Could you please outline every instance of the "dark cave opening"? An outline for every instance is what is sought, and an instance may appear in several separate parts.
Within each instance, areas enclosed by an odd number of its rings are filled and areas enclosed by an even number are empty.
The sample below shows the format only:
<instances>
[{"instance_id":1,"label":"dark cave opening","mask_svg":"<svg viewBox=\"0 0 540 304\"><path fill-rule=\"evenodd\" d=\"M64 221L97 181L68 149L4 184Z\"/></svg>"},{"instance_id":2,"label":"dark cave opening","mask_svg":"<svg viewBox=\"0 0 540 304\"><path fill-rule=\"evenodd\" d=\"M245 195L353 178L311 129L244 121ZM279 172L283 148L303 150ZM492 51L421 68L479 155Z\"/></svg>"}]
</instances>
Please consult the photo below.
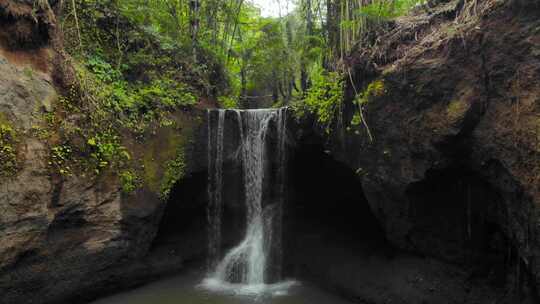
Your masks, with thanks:
<instances>
[{"instance_id":1,"label":"dark cave opening","mask_svg":"<svg viewBox=\"0 0 540 304\"><path fill-rule=\"evenodd\" d=\"M408 236L408 241L414 252L421 252L449 262L459 264L470 270L472 277L481 277L488 278L490 282L498 286L505 286L512 262L515 258L515 251L506 235L505 228L500 224L507 222L507 212L502 199L497 190L493 187L480 175L464 166L455 166L447 169L428 171L424 180L412 184L407 190L407 195L410 203L409 216L412 226Z\"/></svg>"},{"instance_id":2,"label":"dark cave opening","mask_svg":"<svg viewBox=\"0 0 540 304\"><path fill-rule=\"evenodd\" d=\"M206 189L207 177L207 172L196 172L183 179L175 185L165 206L156 236L153 242L151 250L155 250L164 249L180 255L185 259L196 258L205 255L206 245L206 215L207 193Z\"/></svg>"},{"instance_id":3,"label":"dark cave opening","mask_svg":"<svg viewBox=\"0 0 540 304\"><path fill-rule=\"evenodd\" d=\"M328 260L337 259L343 254L353 258L360 256L387 255L394 251L386 241L383 229L373 214L363 193L360 181L354 171L325 152L323 145L308 143L294 147L290 154L287 169L287 182L283 216L283 267L285 276L307 276L311 271L305 272L304 257L311 254L307 251L322 249L332 249L321 256ZM183 257L200 263L205 260L207 248L208 219L207 214L208 194L207 187L208 177L206 172L196 172L181 180L173 189L164 210L151 250L163 250L174 251ZM223 177L223 249L228 248L237 243L245 231L243 194L241 179L241 168L236 161L224 162ZM270 184L276 182L271 179Z\"/></svg>"},{"instance_id":4,"label":"dark cave opening","mask_svg":"<svg viewBox=\"0 0 540 304\"><path fill-rule=\"evenodd\" d=\"M351 262L374 255L381 256L391 255L393 250L386 240L383 229L373 213L363 193L361 182L354 171L325 152L323 145L316 143L305 143L297 146L288 163L288 196L284 211L284 237L285 247L284 251L285 275L319 280L329 271L337 271L337 265L347 261Z\"/></svg>"},{"instance_id":5,"label":"dark cave opening","mask_svg":"<svg viewBox=\"0 0 540 304\"><path fill-rule=\"evenodd\" d=\"M157 233L152 244L151 250L167 250L182 257L183 260L188 260L198 264L204 263L207 257L208 241L208 206L209 202L208 189L208 173L204 171L199 171L190 174L178 182L173 188L164 209ZM241 172L242 168L235 159L223 162L223 181L222 198L223 204L222 239L224 248L230 247L239 240L245 229L243 219L245 215L244 205Z\"/></svg>"}]
</instances>

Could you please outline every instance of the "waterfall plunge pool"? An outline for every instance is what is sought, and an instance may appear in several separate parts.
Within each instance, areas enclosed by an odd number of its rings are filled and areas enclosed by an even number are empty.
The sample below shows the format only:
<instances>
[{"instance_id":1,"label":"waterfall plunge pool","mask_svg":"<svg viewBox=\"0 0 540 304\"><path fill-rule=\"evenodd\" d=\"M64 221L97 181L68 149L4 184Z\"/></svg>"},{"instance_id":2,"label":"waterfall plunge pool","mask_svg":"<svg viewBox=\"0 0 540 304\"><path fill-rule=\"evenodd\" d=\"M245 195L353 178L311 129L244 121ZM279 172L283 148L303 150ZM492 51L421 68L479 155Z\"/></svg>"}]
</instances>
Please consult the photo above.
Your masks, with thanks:
<instances>
[{"instance_id":1,"label":"waterfall plunge pool","mask_svg":"<svg viewBox=\"0 0 540 304\"><path fill-rule=\"evenodd\" d=\"M167 279L94 302L93 304L223 304L246 304L253 303L276 304L345 304L349 302L306 283L282 279L282 205L285 194L286 154L286 109L235 110L208 110L208 192L209 202L207 211L209 232L208 237L209 271L205 274L195 272ZM232 219L223 216L227 195L225 190L232 188L226 183L230 179L223 178L224 160L231 157L227 155L233 155L237 161L236 166L241 169L242 182L238 190L245 205L245 237L226 253L221 254L223 224ZM227 129L225 115L231 116L235 123ZM230 136L236 134L236 140L224 140Z\"/></svg>"},{"instance_id":2,"label":"waterfall plunge pool","mask_svg":"<svg viewBox=\"0 0 540 304\"><path fill-rule=\"evenodd\" d=\"M193 272L187 274L173 277L101 299L90 304L248 304L252 303L273 304L347 304L351 303L316 287L308 283L291 281L285 281L280 283L261 286L255 286L236 284L229 284L225 285L215 282L203 280L204 274Z\"/></svg>"}]
</instances>

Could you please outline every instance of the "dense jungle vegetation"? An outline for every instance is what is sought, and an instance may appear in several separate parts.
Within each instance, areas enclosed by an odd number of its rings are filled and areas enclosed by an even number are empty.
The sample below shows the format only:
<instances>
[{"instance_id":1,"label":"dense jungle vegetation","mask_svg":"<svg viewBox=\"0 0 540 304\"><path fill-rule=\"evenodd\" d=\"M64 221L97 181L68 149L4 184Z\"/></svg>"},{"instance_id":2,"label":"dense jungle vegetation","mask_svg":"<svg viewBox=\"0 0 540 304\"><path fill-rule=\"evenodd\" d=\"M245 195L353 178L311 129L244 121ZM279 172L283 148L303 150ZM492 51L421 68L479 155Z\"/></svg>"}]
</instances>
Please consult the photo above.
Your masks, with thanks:
<instances>
[{"instance_id":1,"label":"dense jungle vegetation","mask_svg":"<svg viewBox=\"0 0 540 304\"><path fill-rule=\"evenodd\" d=\"M345 79L346 73L341 62L360 42L369 43L364 34L370 29L383 26L391 19L405 13L414 7L423 4L424 0L300 0L291 4L296 8L292 12L280 17L262 17L258 8L247 0L192 0L188 1L124 0L73 0L66 5L62 22L70 52L99 85L101 94L110 97L108 106L122 111L126 119L145 107L158 108L192 105L197 102L197 97L216 99L224 107L255 107L261 105L290 104L303 99L308 109L329 107L322 103L323 94L339 94L333 86L339 86L339 79ZM327 120L322 112L321 121Z\"/></svg>"},{"instance_id":2,"label":"dense jungle vegetation","mask_svg":"<svg viewBox=\"0 0 540 304\"><path fill-rule=\"evenodd\" d=\"M281 16L263 17L258 7L246 0L73 0L64 2L60 22L67 50L73 59L79 89L67 89L54 112L46 115L47 128L37 128L36 133L42 138L60 137L52 141L50 165L61 175L70 175L74 172L97 177L109 169L118 173L125 192L131 192L144 182L166 197L175 181L184 174L183 148L189 137L189 129L172 114L195 107L226 107L251 108L290 105L299 117L308 114L316 119L322 128L329 131L335 114L342 104L344 82L350 80L350 72L342 62L359 45L377 43L369 32L390 25L392 19L414 9L423 9L426 4L421 0L301 0L289 3L295 9ZM181 135L172 141L163 160L167 168L157 168L155 164L159 157L144 152L135 163L132 148L126 148L125 132L139 139L151 137L159 127L176 127ZM362 104L385 89L381 81L371 85L363 92L357 92L358 111L351 122L352 126L369 128L362 120ZM75 117L76 122L71 121L65 117ZM156 177L163 170L163 177Z\"/></svg>"}]
</instances>

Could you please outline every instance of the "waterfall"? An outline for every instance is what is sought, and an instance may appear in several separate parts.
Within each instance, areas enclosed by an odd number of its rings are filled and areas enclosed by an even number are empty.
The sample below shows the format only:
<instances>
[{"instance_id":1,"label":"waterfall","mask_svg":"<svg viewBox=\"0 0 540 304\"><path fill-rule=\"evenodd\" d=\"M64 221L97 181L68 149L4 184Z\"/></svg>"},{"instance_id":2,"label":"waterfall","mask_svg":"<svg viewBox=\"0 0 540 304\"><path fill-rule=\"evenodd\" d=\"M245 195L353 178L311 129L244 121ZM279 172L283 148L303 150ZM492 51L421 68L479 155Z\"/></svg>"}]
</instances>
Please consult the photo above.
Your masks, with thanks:
<instances>
[{"instance_id":1,"label":"waterfall","mask_svg":"<svg viewBox=\"0 0 540 304\"><path fill-rule=\"evenodd\" d=\"M222 203L222 191L223 151L223 147L225 112L224 110L217 110L218 116L217 127L212 126L212 120L210 116L211 112L208 110L208 145L207 149L208 173L208 196L209 200L207 212L209 225L208 226L209 245L208 250L208 268L214 268L217 264L220 255L221 233Z\"/></svg>"},{"instance_id":2,"label":"waterfall","mask_svg":"<svg viewBox=\"0 0 540 304\"><path fill-rule=\"evenodd\" d=\"M205 285L234 286L265 286L280 279L281 271L281 228L282 206L285 194L286 146L286 109L230 110L208 110L208 147L209 205L208 209L209 223L209 256L211 269ZM224 126L226 111L235 112L237 121L239 141L238 152L239 163L242 167L246 214L246 229L243 239L234 247L227 252L220 261L216 263L221 243L221 229L223 210L222 194L223 188L223 143L228 131ZM218 112L217 127L212 116L214 112Z\"/></svg>"}]
</instances>

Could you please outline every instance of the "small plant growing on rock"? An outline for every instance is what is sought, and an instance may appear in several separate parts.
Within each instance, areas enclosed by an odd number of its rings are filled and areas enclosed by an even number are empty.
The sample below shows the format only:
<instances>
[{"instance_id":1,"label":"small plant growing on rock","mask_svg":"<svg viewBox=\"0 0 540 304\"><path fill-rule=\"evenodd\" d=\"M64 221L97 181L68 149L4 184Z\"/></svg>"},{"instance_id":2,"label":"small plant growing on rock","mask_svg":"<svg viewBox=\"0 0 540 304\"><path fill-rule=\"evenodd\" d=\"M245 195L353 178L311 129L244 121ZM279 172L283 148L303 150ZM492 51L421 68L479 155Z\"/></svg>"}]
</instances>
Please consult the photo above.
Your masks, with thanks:
<instances>
[{"instance_id":1,"label":"small plant growing on rock","mask_svg":"<svg viewBox=\"0 0 540 304\"><path fill-rule=\"evenodd\" d=\"M131 194L132 193L138 188L140 181L137 175L133 172L129 170L128 170L121 172L119 175L122 191L127 194Z\"/></svg>"},{"instance_id":2,"label":"small plant growing on rock","mask_svg":"<svg viewBox=\"0 0 540 304\"><path fill-rule=\"evenodd\" d=\"M335 116L339 112L343 102L343 78L341 74L334 72L329 72L322 70L318 73L316 73L312 80L313 82L312 86L308 91L304 99L293 105L293 110L297 117L301 117L308 113L315 115L319 124L324 127L325 131L330 134L330 126Z\"/></svg>"},{"instance_id":3,"label":"small plant growing on rock","mask_svg":"<svg viewBox=\"0 0 540 304\"><path fill-rule=\"evenodd\" d=\"M72 148L68 145L58 145L51 148L51 152L49 164L52 166L62 175L68 176L72 174L72 169L69 165L69 161L71 157L72 153Z\"/></svg>"},{"instance_id":4,"label":"small plant growing on rock","mask_svg":"<svg viewBox=\"0 0 540 304\"><path fill-rule=\"evenodd\" d=\"M13 176L17 172L18 164L17 160L16 143L17 145L16 133L12 126L7 123L0 122L0 178L3 178Z\"/></svg>"},{"instance_id":5,"label":"small plant growing on rock","mask_svg":"<svg viewBox=\"0 0 540 304\"><path fill-rule=\"evenodd\" d=\"M23 74L27 77L31 79L32 77L33 79L33 70L31 68L27 67L25 67L23 71Z\"/></svg>"},{"instance_id":6,"label":"small plant growing on rock","mask_svg":"<svg viewBox=\"0 0 540 304\"><path fill-rule=\"evenodd\" d=\"M360 114L361 113L355 112L351 120L351 125L354 126L358 126L362 123L362 119Z\"/></svg>"},{"instance_id":7,"label":"small plant growing on rock","mask_svg":"<svg viewBox=\"0 0 540 304\"><path fill-rule=\"evenodd\" d=\"M121 145L119 136L111 132L100 132L88 138L87 142L90 152L90 159L87 167L93 168L95 173L98 174L104 169L112 165L123 166L123 164L132 158L126 148Z\"/></svg>"},{"instance_id":8,"label":"small plant growing on rock","mask_svg":"<svg viewBox=\"0 0 540 304\"><path fill-rule=\"evenodd\" d=\"M383 96L386 92L385 85L383 80L376 80L370 83L369 83L367 87L364 92L361 93L356 95L355 102L356 104L361 105L369 103L373 98L374 97L378 97Z\"/></svg>"},{"instance_id":9,"label":"small plant growing on rock","mask_svg":"<svg viewBox=\"0 0 540 304\"><path fill-rule=\"evenodd\" d=\"M350 123L353 126L358 126L361 124L363 124L370 140L370 142L373 142L373 136L369 127L364 117L363 111L363 107L370 102L373 97L378 97L383 96L386 92L384 81L382 79L376 80L368 84L366 88L363 92L359 93L354 85L350 71L348 71L350 79L356 94L353 103L357 105L358 111L354 114L352 119ZM357 129L354 134L359 134Z\"/></svg>"},{"instance_id":10,"label":"small plant growing on rock","mask_svg":"<svg viewBox=\"0 0 540 304\"><path fill-rule=\"evenodd\" d=\"M185 157L183 149L179 148L176 159L169 161L166 166L166 170L163 179L161 187L160 195L161 199L165 200L169 198L172 189L176 183L184 177L186 169Z\"/></svg>"}]
</instances>

